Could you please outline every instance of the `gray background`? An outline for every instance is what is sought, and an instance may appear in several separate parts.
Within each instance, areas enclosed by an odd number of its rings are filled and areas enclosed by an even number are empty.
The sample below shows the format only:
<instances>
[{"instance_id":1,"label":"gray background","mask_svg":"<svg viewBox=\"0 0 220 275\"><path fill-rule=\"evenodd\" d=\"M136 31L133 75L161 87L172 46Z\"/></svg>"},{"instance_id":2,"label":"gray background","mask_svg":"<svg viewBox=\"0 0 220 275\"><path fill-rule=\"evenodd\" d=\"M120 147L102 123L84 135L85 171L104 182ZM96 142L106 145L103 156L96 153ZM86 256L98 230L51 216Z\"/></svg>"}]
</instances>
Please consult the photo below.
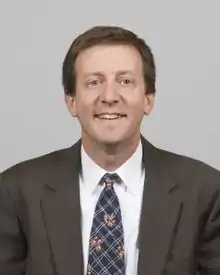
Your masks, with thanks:
<instances>
[{"instance_id":1,"label":"gray background","mask_svg":"<svg viewBox=\"0 0 220 275\"><path fill-rule=\"evenodd\" d=\"M70 117L64 105L63 94L61 83L61 67L64 56L70 44L76 35L95 24L115 24L129 28L142 36L151 47L155 56L158 72L156 105L152 115L143 121L143 135L157 146L204 161L220 170L220 107L220 6L220 2L212 0L156 1L82 1L64 0L60 1L48 0L0 0L0 126L0 171L20 161L47 153L51 151L71 145L80 135L80 130L78 122Z\"/></svg>"}]
</instances>

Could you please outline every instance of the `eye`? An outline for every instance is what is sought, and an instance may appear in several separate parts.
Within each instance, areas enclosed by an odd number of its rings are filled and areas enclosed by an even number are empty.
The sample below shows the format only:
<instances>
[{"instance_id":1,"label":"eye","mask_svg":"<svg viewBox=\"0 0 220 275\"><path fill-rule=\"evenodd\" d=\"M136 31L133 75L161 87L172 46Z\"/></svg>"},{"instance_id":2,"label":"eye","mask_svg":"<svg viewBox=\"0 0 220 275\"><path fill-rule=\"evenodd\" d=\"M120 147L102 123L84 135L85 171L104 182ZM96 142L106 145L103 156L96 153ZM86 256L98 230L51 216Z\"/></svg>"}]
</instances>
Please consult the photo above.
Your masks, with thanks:
<instances>
[{"instance_id":1,"label":"eye","mask_svg":"<svg viewBox=\"0 0 220 275\"><path fill-rule=\"evenodd\" d=\"M120 81L122 85L129 85L133 83L132 80L128 79L123 79Z\"/></svg>"},{"instance_id":2,"label":"eye","mask_svg":"<svg viewBox=\"0 0 220 275\"><path fill-rule=\"evenodd\" d=\"M89 87L94 86L96 86L100 84L101 82L98 80L92 80L87 83L87 84Z\"/></svg>"}]
</instances>

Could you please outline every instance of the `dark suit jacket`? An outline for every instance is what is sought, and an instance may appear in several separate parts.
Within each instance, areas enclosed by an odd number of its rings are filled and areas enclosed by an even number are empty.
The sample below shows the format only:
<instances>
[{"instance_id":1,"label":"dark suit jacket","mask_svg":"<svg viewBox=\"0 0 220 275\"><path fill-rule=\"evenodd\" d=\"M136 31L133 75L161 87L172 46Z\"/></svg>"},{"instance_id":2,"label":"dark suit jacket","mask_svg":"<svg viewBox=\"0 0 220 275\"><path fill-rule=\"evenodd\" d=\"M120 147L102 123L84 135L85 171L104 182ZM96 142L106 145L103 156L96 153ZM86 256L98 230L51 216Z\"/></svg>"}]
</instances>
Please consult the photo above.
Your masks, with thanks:
<instances>
[{"instance_id":1,"label":"dark suit jacket","mask_svg":"<svg viewBox=\"0 0 220 275\"><path fill-rule=\"evenodd\" d=\"M83 271L80 210L78 177L81 170L80 159L80 141L70 148L58 151L15 165L2 173L0 179L0 275L80 275ZM146 177L143 200L138 247L140 252L138 268L140 275L154 275L165 274L188 275L197 274L220 275L220 172L198 161L157 149L142 137L143 149L143 164L146 170Z\"/></svg>"}]
</instances>

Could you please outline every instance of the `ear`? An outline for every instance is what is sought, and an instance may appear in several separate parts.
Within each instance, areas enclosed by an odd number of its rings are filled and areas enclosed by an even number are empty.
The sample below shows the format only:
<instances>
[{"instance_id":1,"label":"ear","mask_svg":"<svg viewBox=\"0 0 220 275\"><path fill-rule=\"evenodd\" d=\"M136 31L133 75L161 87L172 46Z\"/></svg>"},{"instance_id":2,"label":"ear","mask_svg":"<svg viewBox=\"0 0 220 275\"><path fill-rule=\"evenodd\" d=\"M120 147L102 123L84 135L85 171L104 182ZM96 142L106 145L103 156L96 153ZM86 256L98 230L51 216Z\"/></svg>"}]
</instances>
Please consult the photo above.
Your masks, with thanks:
<instances>
[{"instance_id":1,"label":"ear","mask_svg":"<svg viewBox=\"0 0 220 275\"><path fill-rule=\"evenodd\" d=\"M71 95L65 95L65 102L68 110L73 117L77 117L77 110L76 106L75 97Z\"/></svg>"},{"instance_id":2,"label":"ear","mask_svg":"<svg viewBox=\"0 0 220 275\"><path fill-rule=\"evenodd\" d=\"M155 95L151 93L152 94L146 94L145 97L144 109L144 113L145 115L149 115L151 112L154 106L155 99Z\"/></svg>"}]
</instances>

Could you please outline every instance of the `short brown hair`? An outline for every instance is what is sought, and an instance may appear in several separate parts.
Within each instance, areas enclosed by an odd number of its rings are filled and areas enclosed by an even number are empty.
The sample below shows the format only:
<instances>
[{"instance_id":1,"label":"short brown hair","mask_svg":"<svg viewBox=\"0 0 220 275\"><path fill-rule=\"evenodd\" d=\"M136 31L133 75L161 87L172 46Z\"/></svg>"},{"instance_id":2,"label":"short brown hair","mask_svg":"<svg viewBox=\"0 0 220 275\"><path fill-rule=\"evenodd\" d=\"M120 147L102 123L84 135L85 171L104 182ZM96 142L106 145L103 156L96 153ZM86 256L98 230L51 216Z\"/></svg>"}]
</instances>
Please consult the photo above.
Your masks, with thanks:
<instances>
[{"instance_id":1,"label":"short brown hair","mask_svg":"<svg viewBox=\"0 0 220 275\"><path fill-rule=\"evenodd\" d=\"M143 65L143 71L146 88L146 93L150 94L156 92L155 86L156 76L156 71L154 59L152 52L150 48L145 42L144 40L131 31L117 26L96 26L89 29L77 37L72 43L66 55L63 63L62 74L62 82L64 89L65 94L74 96L75 94L76 81L75 64L78 54L84 50L96 45L104 44L109 45L113 44L124 45L130 45L136 48L138 51L140 53Z\"/></svg>"}]
</instances>

